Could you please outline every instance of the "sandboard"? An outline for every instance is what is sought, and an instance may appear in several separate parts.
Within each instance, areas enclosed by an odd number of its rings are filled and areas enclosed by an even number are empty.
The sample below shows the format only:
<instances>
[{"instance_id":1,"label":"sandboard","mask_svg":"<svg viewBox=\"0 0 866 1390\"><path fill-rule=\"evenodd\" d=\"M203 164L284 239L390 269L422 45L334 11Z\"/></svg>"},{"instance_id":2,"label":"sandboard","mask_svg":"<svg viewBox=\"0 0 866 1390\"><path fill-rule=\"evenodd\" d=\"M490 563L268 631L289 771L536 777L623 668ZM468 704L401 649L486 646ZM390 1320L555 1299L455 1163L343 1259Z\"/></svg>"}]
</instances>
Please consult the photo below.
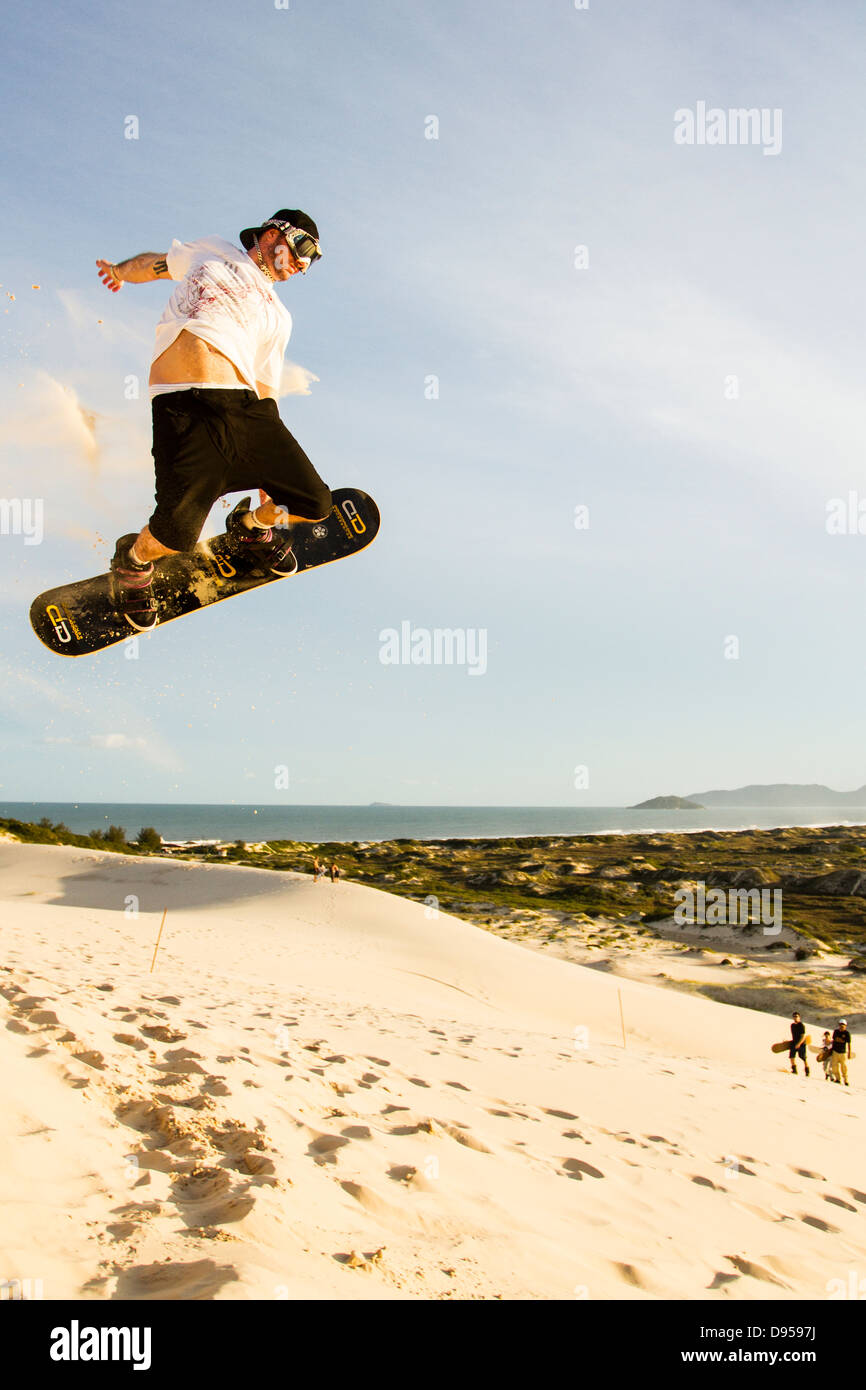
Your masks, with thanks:
<instances>
[{"instance_id":1,"label":"sandboard","mask_svg":"<svg viewBox=\"0 0 866 1390\"><path fill-rule=\"evenodd\" d=\"M319 522L296 523L292 528L292 546L299 568L293 576L275 575L241 559L225 533L197 545L193 550L166 557L156 563L152 589L160 607L158 629L172 620L268 583L295 578L303 571L352 555L368 546L377 535L381 518L373 498L355 488L334 489L330 514ZM75 657L91 654L135 637L137 631L116 613L110 598L108 573L50 589L34 600L30 612L31 627L44 645L60 656Z\"/></svg>"},{"instance_id":2,"label":"sandboard","mask_svg":"<svg viewBox=\"0 0 866 1390\"><path fill-rule=\"evenodd\" d=\"M789 1039L788 1040L776 1043L771 1046L772 1053L780 1053L785 1051L789 1051L793 1042ZM809 1045L811 1041L810 1035L806 1034L797 1045L798 1048L804 1045Z\"/></svg>"}]
</instances>

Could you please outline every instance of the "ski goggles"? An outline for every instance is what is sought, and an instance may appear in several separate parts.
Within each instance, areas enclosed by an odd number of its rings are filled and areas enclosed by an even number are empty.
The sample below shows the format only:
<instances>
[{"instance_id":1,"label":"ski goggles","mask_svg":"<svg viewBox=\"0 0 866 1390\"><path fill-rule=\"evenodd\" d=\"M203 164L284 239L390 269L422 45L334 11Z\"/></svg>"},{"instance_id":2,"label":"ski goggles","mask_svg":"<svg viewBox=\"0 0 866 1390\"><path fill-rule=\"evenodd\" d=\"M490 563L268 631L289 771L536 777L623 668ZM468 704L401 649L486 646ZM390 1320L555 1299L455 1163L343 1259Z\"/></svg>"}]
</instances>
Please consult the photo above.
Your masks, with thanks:
<instances>
[{"instance_id":1,"label":"ski goggles","mask_svg":"<svg viewBox=\"0 0 866 1390\"><path fill-rule=\"evenodd\" d=\"M271 226L276 227L285 238L294 257L301 265L302 274L314 262L322 257L322 251L319 241L307 232L301 229L293 227L290 223L275 219L270 219L263 224L263 228Z\"/></svg>"}]
</instances>

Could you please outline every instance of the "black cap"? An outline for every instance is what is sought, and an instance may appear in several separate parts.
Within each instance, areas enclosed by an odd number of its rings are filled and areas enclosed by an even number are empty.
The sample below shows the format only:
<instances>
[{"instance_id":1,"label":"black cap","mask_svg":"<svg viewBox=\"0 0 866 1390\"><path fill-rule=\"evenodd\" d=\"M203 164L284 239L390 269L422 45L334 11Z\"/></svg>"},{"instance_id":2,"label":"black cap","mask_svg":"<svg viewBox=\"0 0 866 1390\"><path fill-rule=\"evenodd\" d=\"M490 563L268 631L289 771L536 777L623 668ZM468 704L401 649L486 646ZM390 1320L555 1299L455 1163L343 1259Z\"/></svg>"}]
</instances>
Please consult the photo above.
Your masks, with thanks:
<instances>
[{"instance_id":1,"label":"black cap","mask_svg":"<svg viewBox=\"0 0 866 1390\"><path fill-rule=\"evenodd\" d=\"M274 213L268 222L279 221L286 222L299 229L307 232L318 241L319 235L316 224L309 216L299 209L289 209L283 208ZM254 238L262 232L267 224L245 229L240 233L239 239L246 250L250 250L253 246Z\"/></svg>"}]
</instances>

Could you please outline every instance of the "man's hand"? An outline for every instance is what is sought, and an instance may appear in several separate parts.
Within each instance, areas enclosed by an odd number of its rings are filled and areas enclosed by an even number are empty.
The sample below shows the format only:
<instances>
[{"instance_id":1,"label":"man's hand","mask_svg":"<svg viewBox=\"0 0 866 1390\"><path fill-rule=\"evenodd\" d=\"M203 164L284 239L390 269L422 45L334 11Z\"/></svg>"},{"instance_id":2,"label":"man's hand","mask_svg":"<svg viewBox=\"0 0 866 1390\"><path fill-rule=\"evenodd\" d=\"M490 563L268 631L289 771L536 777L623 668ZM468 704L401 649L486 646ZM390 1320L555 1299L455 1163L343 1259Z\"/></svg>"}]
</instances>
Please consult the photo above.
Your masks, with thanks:
<instances>
[{"instance_id":1,"label":"man's hand","mask_svg":"<svg viewBox=\"0 0 866 1390\"><path fill-rule=\"evenodd\" d=\"M99 276L105 286L113 292L118 292L122 286L122 282L116 273L116 267L114 264L98 258L96 262Z\"/></svg>"}]
</instances>

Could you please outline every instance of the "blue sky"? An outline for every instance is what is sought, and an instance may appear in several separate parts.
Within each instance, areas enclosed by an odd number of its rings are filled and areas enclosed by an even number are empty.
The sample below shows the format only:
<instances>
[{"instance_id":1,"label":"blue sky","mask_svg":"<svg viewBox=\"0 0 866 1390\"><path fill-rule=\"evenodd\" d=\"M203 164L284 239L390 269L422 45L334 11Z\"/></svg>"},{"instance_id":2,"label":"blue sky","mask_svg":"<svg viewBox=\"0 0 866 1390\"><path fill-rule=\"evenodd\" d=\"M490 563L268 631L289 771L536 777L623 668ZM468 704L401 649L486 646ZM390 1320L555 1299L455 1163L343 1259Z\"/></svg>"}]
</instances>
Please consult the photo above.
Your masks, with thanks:
<instances>
[{"instance_id":1,"label":"blue sky","mask_svg":"<svg viewBox=\"0 0 866 1390\"><path fill-rule=\"evenodd\" d=\"M866 534L827 534L827 504L865 491L863 288L860 21L848 6L719 4L477 0L253 3L46 6L0 19L6 77L0 99L7 177L0 245L0 498L44 498L45 539L0 534L0 799L618 805L662 793L763 781L864 783L861 614ZM324 262L280 291L296 322L287 358L316 379L280 411L328 483L364 486L380 503L383 531L367 554L158 630L131 660L124 648L66 663L42 651L26 622L30 600L43 588L104 569L116 536L144 523L153 504L146 375L165 284L104 291L93 264L209 234L229 237L281 206L301 206L319 222ZM380 633L402 624L487 632L487 667L382 665ZM673 113L698 106L781 111L781 151L767 155L759 144L676 145ZM126 117L138 117L139 139L124 139ZM289 788L275 789L275 767L289 768ZM589 528L575 529L575 507L588 507ZM142 396L126 399L126 382L137 374Z\"/></svg>"}]
</instances>

